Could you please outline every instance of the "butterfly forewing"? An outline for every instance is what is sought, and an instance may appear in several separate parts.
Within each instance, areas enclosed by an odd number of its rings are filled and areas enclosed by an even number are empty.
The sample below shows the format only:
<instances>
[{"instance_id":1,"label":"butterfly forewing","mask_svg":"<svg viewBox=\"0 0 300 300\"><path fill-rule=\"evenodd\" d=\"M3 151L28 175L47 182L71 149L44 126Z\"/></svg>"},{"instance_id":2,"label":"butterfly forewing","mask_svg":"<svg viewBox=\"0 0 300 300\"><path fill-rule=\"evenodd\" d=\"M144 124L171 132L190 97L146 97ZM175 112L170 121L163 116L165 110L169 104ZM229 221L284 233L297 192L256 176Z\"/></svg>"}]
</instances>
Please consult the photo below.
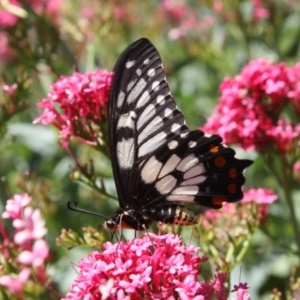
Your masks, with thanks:
<instances>
[{"instance_id":1,"label":"butterfly forewing","mask_svg":"<svg viewBox=\"0 0 300 300\"><path fill-rule=\"evenodd\" d=\"M141 39L130 46L121 56L114 70L115 75L112 87L109 106L109 133L113 167L119 199L121 207L132 203L137 204L137 197L138 193L136 186L137 181L140 176L140 167L143 161L154 153L159 149L164 147L177 136L188 131L184 118L181 113L177 108L174 100L171 95L170 90L166 81L161 59L157 51L149 41L145 39Z\"/></svg>"}]
</instances>

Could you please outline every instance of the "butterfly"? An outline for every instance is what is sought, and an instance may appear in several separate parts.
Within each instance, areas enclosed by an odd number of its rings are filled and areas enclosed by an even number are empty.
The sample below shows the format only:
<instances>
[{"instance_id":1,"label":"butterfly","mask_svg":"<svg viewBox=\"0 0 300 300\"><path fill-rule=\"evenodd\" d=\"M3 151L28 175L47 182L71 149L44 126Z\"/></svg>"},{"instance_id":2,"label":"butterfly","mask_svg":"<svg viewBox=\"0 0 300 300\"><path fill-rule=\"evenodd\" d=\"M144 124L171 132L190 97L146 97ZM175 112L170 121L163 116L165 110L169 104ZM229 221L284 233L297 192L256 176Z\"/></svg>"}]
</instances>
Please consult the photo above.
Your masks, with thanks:
<instances>
[{"instance_id":1,"label":"butterfly","mask_svg":"<svg viewBox=\"0 0 300 300\"><path fill-rule=\"evenodd\" d=\"M221 208L223 203L230 202L237 202L243 198L242 185L246 182L243 173L244 169L252 164L251 160L235 158L235 151L222 143L222 138L218 135L209 135L200 130L190 131L182 114L178 108L172 96L168 85L160 56L155 47L146 39L142 38L131 44L121 55L114 68L114 77L109 98L108 119L108 133L113 172L120 207L111 218L106 220L104 225L111 233L121 228L129 228L137 230L144 230L150 227L153 221L158 221L169 224L191 225L198 222L198 217L185 204L196 204L210 208Z\"/></svg>"}]
</instances>

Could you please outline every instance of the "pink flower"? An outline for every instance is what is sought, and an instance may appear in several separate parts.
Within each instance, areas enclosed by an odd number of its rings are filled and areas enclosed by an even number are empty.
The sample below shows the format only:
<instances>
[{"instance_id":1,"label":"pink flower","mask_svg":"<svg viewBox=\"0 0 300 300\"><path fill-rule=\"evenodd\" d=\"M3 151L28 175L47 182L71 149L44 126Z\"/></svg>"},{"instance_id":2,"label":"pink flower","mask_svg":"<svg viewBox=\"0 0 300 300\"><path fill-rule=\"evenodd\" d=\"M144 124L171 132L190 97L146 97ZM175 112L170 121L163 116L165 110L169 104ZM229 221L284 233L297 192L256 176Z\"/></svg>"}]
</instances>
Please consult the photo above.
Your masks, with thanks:
<instances>
[{"instance_id":1,"label":"pink flower","mask_svg":"<svg viewBox=\"0 0 300 300\"><path fill-rule=\"evenodd\" d=\"M189 10L187 5L183 3L179 3L178 1L174 0L163 0L161 3L161 8L164 12L165 13L169 15L174 21L178 21L182 20Z\"/></svg>"},{"instance_id":2,"label":"pink flower","mask_svg":"<svg viewBox=\"0 0 300 300\"><path fill-rule=\"evenodd\" d=\"M221 229L222 233L227 231L232 233L238 231L242 229L240 219L247 219L250 224L253 221L255 224L258 219L262 225L267 219L268 215L268 206L278 199L278 195L275 194L272 190L264 188L259 188L257 189L252 189L244 192L244 197L242 201L238 204L229 203L225 203L222 208L222 211L212 210L208 210L203 214L202 223L203 228L207 230L212 230L217 232ZM251 214L249 214L249 209L255 209L255 220L252 220Z\"/></svg>"},{"instance_id":3,"label":"pink flower","mask_svg":"<svg viewBox=\"0 0 300 300\"><path fill-rule=\"evenodd\" d=\"M256 202L259 204L271 204L277 200L278 199L278 195L275 194L271 189L263 188L260 188L256 189L252 189L244 192L244 197L242 201L243 203L252 202Z\"/></svg>"},{"instance_id":4,"label":"pink flower","mask_svg":"<svg viewBox=\"0 0 300 300\"><path fill-rule=\"evenodd\" d=\"M168 19L172 22L172 25L175 24L174 28L171 29L168 35L171 40L177 40L187 36L189 37L194 35L197 39L199 37L199 33L205 35L215 23L216 22L215 17L211 15L209 16L202 14L197 13L194 8L188 4L184 2L179 2L175 0L163 0L160 5L160 9L163 15L163 18Z\"/></svg>"},{"instance_id":5,"label":"pink flower","mask_svg":"<svg viewBox=\"0 0 300 300\"><path fill-rule=\"evenodd\" d=\"M17 229L17 232L15 233L14 240L16 244L21 245L27 241L38 239L40 239L45 236L46 232L47 234L47 230L45 227L45 222L41 215L40 210L36 209L34 211L32 207L26 207L23 212L23 216L19 219L15 219L13 222L13 227Z\"/></svg>"},{"instance_id":6,"label":"pink flower","mask_svg":"<svg viewBox=\"0 0 300 300\"><path fill-rule=\"evenodd\" d=\"M103 245L104 250L101 252L93 252L87 257L82 259L78 265L78 274L77 278L70 288L70 291L64 299L153 299L177 299L179 294L182 299L209 299L207 296L219 291L224 288L225 276L217 277L210 282L205 283L197 280L197 277L201 271L198 265L207 260L205 258L201 258L196 255L199 248L191 246L184 245L178 236L171 234L157 236L149 232L141 238L115 244L108 242Z\"/></svg>"},{"instance_id":7,"label":"pink flower","mask_svg":"<svg viewBox=\"0 0 300 300\"><path fill-rule=\"evenodd\" d=\"M49 255L49 247L45 240L41 239L46 233L45 223L38 209L34 210L30 205L32 198L27 194L15 194L11 199L7 200L5 210L2 216L11 220L7 231L5 225L10 222L0 223L0 233L2 241L0 246L1 250L1 274L6 274L0 277L0 284L6 288L5 293L9 298L13 295L18 296L17 299L23 300L25 292L32 289L32 283L38 289L43 287L45 283L49 282L49 278L46 272L46 260ZM12 227L14 229L12 233ZM34 278L34 284L32 281Z\"/></svg>"},{"instance_id":8,"label":"pink flower","mask_svg":"<svg viewBox=\"0 0 300 300\"><path fill-rule=\"evenodd\" d=\"M8 43L8 37L6 32L2 31L1 33L0 31L0 62L6 62L10 60L13 56L13 51L10 47Z\"/></svg>"},{"instance_id":9,"label":"pink flower","mask_svg":"<svg viewBox=\"0 0 300 300\"><path fill-rule=\"evenodd\" d=\"M237 143L245 149L255 149L262 152L268 151L271 147L277 149L281 154L290 153L293 149L294 145L299 141L300 124L294 123L290 120L282 118L285 108L291 105L291 110L296 110L300 116L300 67L298 64L290 68L286 67L283 63L275 64L264 59L261 59L251 62L245 67L239 75L232 79L225 78L220 87L221 94L220 101L214 112L202 129L207 132L220 134L226 143Z\"/></svg>"},{"instance_id":10,"label":"pink flower","mask_svg":"<svg viewBox=\"0 0 300 300\"><path fill-rule=\"evenodd\" d=\"M31 202L32 198L27 194L15 194L13 198L6 201L5 211L2 214L3 219L4 218L19 219L22 217L22 212L24 207L26 206Z\"/></svg>"},{"instance_id":11,"label":"pink flower","mask_svg":"<svg viewBox=\"0 0 300 300\"><path fill-rule=\"evenodd\" d=\"M255 202L259 204L257 214L260 220L260 223L263 224L265 223L268 217L268 206L274 202L278 199L278 195L274 193L271 189L261 188L257 188L259 189L253 189L244 192L244 199L243 197L242 203L248 203Z\"/></svg>"},{"instance_id":12,"label":"pink flower","mask_svg":"<svg viewBox=\"0 0 300 300\"><path fill-rule=\"evenodd\" d=\"M17 89L17 84L15 83L12 85L8 85L6 84L2 85L2 90L10 96L14 93L13 92Z\"/></svg>"},{"instance_id":13,"label":"pink flower","mask_svg":"<svg viewBox=\"0 0 300 300\"><path fill-rule=\"evenodd\" d=\"M248 288L247 283L241 283L238 285L234 285L234 289L230 292L237 292L237 298L232 298L232 300L250 300L250 295L248 291L247 292Z\"/></svg>"},{"instance_id":14,"label":"pink flower","mask_svg":"<svg viewBox=\"0 0 300 300\"><path fill-rule=\"evenodd\" d=\"M33 244L32 251L25 250L19 254L18 259L19 262L23 264L27 264L36 267L42 266L45 262L45 259L48 257L49 253L49 247L47 243L43 240L38 240Z\"/></svg>"},{"instance_id":15,"label":"pink flower","mask_svg":"<svg viewBox=\"0 0 300 300\"><path fill-rule=\"evenodd\" d=\"M26 14L23 10L22 2L15 0L8 0L6 4L1 6L0 13L0 27L11 27L15 25L18 20L21 14L25 18ZM51 16L56 18L61 5L62 0L26 0L27 4L31 6L31 7L36 13L41 14L45 13Z\"/></svg>"},{"instance_id":16,"label":"pink flower","mask_svg":"<svg viewBox=\"0 0 300 300\"><path fill-rule=\"evenodd\" d=\"M9 291L13 294L20 295L21 297L22 293L22 290L31 273L30 269L28 268L24 268L17 276L16 274L10 275L4 275L0 276L0 285L4 286L9 289Z\"/></svg>"},{"instance_id":17,"label":"pink flower","mask_svg":"<svg viewBox=\"0 0 300 300\"><path fill-rule=\"evenodd\" d=\"M74 72L72 76L62 76L56 83L52 84L52 91L48 94L48 98L42 100L37 106L44 109L41 116L34 120L34 123L50 124L58 128L60 132L60 136L66 143L73 136L78 138L92 145L96 145L98 140L97 131L94 127L98 126L102 120L107 117L107 104L113 73L103 70L98 70L94 72L88 72L84 74Z\"/></svg>"},{"instance_id":18,"label":"pink flower","mask_svg":"<svg viewBox=\"0 0 300 300\"><path fill-rule=\"evenodd\" d=\"M110 295L114 285L114 280L111 278L107 280L108 281L100 285L99 290L102 296L101 300L102 299L106 299L109 298Z\"/></svg>"},{"instance_id":19,"label":"pink flower","mask_svg":"<svg viewBox=\"0 0 300 300\"><path fill-rule=\"evenodd\" d=\"M270 13L269 12L266 8L264 8L261 2L263 1L259 0L251 0L253 8L253 15L254 19L258 20L260 19L264 19L268 17L269 17Z\"/></svg>"},{"instance_id":20,"label":"pink flower","mask_svg":"<svg viewBox=\"0 0 300 300\"><path fill-rule=\"evenodd\" d=\"M223 4L221 0L214 0L212 8L214 12L218 13L222 13L223 8Z\"/></svg>"},{"instance_id":21,"label":"pink flower","mask_svg":"<svg viewBox=\"0 0 300 300\"><path fill-rule=\"evenodd\" d=\"M299 161L297 162L293 165L294 174L295 174L298 181L300 181L300 163Z\"/></svg>"}]
</instances>

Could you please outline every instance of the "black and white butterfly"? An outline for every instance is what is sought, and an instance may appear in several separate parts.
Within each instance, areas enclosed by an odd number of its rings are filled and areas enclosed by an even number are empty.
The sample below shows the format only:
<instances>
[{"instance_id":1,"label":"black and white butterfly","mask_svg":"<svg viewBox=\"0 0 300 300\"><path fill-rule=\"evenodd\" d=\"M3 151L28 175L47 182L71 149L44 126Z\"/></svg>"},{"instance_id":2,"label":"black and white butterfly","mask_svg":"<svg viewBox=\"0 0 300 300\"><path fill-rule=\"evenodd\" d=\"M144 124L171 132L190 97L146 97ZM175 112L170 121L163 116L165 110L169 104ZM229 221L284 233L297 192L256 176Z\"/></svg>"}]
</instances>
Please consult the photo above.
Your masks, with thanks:
<instances>
[{"instance_id":1,"label":"black and white butterfly","mask_svg":"<svg viewBox=\"0 0 300 300\"><path fill-rule=\"evenodd\" d=\"M197 204L211 208L221 208L224 202L237 202L243 198L242 186L246 180L243 174L244 169L253 163L249 160L236 159L234 150L222 144L222 138L217 135L207 135L200 130L190 131L172 96L167 82L159 53L156 49L148 40L143 38L131 44L123 53L118 60L114 69L114 76L109 101L108 132L113 171L120 207L113 216L104 223L112 233L121 228L131 228L137 230L143 230L149 227L153 221L160 221L164 223L187 225L195 224L199 218L184 204Z\"/></svg>"},{"instance_id":2,"label":"black and white butterfly","mask_svg":"<svg viewBox=\"0 0 300 300\"><path fill-rule=\"evenodd\" d=\"M193 212L185 207L185 203L198 204L211 208L220 208L224 202L236 202L243 198L242 186L246 180L243 174L244 169L253 163L249 160L236 159L234 150L221 144L222 140L219 135L207 135L200 130L190 131L172 96L167 82L159 53L156 49L147 39L143 38L131 44L123 53L118 60L114 69L114 77L109 102L109 140L113 171L120 207L111 219L106 222L106 227L113 232L118 228L131 228L137 230L142 230L149 227L154 220L166 223L188 225L196 223L197 219Z\"/></svg>"}]
</instances>

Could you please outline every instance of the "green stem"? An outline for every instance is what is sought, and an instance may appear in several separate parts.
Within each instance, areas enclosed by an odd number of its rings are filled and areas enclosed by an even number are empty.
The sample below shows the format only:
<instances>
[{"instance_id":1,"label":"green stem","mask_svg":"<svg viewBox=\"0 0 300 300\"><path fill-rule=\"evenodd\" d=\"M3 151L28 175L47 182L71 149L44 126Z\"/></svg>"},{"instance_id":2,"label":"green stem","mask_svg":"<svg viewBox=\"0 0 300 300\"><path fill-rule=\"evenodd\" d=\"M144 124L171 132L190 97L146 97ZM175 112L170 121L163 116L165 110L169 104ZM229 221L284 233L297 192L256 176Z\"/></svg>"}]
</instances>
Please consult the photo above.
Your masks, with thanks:
<instances>
[{"instance_id":1,"label":"green stem","mask_svg":"<svg viewBox=\"0 0 300 300\"><path fill-rule=\"evenodd\" d=\"M291 192L291 184L293 180L291 176L292 172L292 167L289 166L287 162L286 158L284 158L280 159L281 166L280 170L281 170L280 174L277 172L275 166L274 168L273 160L272 156L264 156L265 161L267 166L277 181L280 187L282 187L283 193L289 209L291 219L291 223L293 228L295 239L295 241L297 245L297 249L296 253L300 258L300 232L298 222L295 213L294 203L293 202Z\"/></svg>"},{"instance_id":2,"label":"green stem","mask_svg":"<svg viewBox=\"0 0 300 300\"><path fill-rule=\"evenodd\" d=\"M293 228L295 239L297 246L298 247L297 252L300 258L300 231L298 222L296 217L294 204L293 201L291 193L291 188L290 184L292 181L290 174L292 174L292 170L290 173L290 169L287 164L285 159L280 160L280 161L282 165L282 181L283 185L282 186L286 201L290 212L291 222Z\"/></svg>"}]
</instances>

